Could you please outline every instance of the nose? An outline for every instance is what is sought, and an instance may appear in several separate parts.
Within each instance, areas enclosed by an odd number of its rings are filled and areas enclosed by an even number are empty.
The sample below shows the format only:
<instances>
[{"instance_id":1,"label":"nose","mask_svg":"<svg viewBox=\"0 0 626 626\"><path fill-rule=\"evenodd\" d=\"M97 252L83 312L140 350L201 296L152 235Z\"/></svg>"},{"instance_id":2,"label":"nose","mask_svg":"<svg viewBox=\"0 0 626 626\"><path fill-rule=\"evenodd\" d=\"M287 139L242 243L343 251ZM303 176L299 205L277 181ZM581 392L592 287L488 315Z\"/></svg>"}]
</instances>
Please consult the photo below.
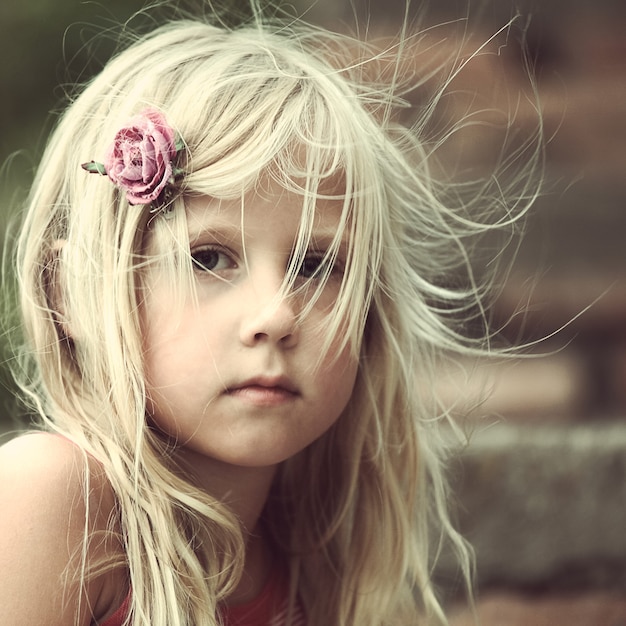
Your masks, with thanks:
<instances>
[{"instance_id":1,"label":"nose","mask_svg":"<svg viewBox=\"0 0 626 626\"><path fill-rule=\"evenodd\" d=\"M298 342L299 332L297 318L293 298L288 295L284 297L279 297L279 286L269 285L262 286L257 283L251 286L250 297L245 304L246 308L243 314L240 329L240 340L245 345L251 347L264 342L273 343L285 349L295 346Z\"/></svg>"}]
</instances>

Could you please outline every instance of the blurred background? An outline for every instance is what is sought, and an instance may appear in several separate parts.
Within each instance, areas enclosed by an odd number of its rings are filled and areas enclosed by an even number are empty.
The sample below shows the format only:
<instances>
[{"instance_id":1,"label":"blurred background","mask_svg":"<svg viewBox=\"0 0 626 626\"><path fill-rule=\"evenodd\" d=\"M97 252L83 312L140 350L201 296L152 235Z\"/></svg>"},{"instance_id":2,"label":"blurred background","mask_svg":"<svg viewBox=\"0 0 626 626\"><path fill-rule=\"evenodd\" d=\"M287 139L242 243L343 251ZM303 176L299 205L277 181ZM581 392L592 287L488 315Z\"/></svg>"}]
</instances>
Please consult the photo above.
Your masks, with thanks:
<instances>
[{"instance_id":1,"label":"blurred background","mask_svg":"<svg viewBox=\"0 0 626 626\"><path fill-rule=\"evenodd\" d=\"M546 136L546 191L527 220L527 230L510 275L493 308L494 321L506 323L505 338L516 343L548 338L513 362L475 365L471 382L446 377L449 392L478 400L487 387L492 393L470 418L471 442L452 471L457 492L459 524L476 549L478 560L479 613L484 626L626 626L626 252L626 4L623 0L475 1L437 0L426 6L414 2L409 15L425 27L435 25L415 59L415 76L423 75L429 58L460 48L465 60L519 11L521 15L513 27L489 42L455 79L439 116L443 124L470 115L476 124L457 134L440 156L444 165L471 177L490 171L507 127L500 111L516 112L508 137L532 135L537 123L520 44L524 38L534 71ZM25 195L45 139L69 93L101 66L115 47L117 27L145 5L143 1L24 0L0 5L3 57L0 69L0 227L4 233ZM312 22L340 30L368 32L370 38L395 34L405 12L403 0L320 0L316 3L292 0L288 9ZM0 434L13 432L22 416L12 397L8 327L0 331ZM469 613L455 593L459 577L444 561L436 574L449 603L453 626L471 624ZM414 94L416 105L428 98L429 82ZM130 26L144 28L152 18L131 19ZM4 296L2 311L15 308L10 296ZM245 11L246 1L234 0L227 4ZM113 34L95 38L104 28Z\"/></svg>"}]
</instances>

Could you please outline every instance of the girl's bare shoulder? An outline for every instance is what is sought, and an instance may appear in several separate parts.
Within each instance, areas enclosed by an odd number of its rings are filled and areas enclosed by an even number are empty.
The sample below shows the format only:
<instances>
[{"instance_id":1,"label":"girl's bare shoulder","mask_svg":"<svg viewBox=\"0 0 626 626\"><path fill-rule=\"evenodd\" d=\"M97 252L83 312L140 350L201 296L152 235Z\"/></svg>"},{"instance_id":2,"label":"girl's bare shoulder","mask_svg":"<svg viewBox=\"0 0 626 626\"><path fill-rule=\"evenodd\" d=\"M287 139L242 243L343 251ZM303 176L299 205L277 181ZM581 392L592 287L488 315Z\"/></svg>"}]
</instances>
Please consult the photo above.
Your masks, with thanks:
<instances>
[{"instance_id":1,"label":"girl's bare shoulder","mask_svg":"<svg viewBox=\"0 0 626 626\"><path fill-rule=\"evenodd\" d=\"M31 433L13 439L0 448L0 608L0 622L18 625L47 623L51 625L74 623L80 585L71 574L80 570L86 528L90 534L105 530L113 505L113 496L107 481L97 462L86 455L75 445L62 437L46 433ZM86 591L80 623L89 624L91 620L87 604L97 602L100 591L95 584ZM89 489L84 488L88 477Z\"/></svg>"},{"instance_id":2,"label":"girl's bare shoulder","mask_svg":"<svg viewBox=\"0 0 626 626\"><path fill-rule=\"evenodd\" d=\"M101 490L101 496L106 495L108 483L104 474L97 462L86 454L76 445L64 437L44 432L33 432L16 437L0 447L0 494L2 504L14 504L17 513L24 507L34 506L35 511L30 511L33 515L47 503L47 513L63 512L69 504L73 507L79 503L84 493L85 479L88 475L90 490ZM2 505L3 519L4 513L11 514L11 508Z\"/></svg>"}]
</instances>

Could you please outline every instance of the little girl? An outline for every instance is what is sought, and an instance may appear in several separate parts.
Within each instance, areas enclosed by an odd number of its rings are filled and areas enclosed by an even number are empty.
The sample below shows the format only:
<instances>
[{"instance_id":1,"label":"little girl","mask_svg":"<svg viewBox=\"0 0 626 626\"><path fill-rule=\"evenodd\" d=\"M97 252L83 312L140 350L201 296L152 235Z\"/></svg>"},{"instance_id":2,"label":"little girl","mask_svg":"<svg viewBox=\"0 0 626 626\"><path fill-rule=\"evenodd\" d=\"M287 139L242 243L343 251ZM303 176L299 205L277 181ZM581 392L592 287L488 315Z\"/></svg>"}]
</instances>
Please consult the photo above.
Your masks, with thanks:
<instances>
[{"instance_id":1,"label":"little girl","mask_svg":"<svg viewBox=\"0 0 626 626\"><path fill-rule=\"evenodd\" d=\"M229 30L186 19L159 28L116 56L69 107L50 140L35 181L18 246L18 271L24 332L30 365L22 388L43 422L42 431L16 438L0 449L0 620L12 626L122 625L149 626L392 626L446 623L430 576L441 543L451 542L467 578L470 554L448 520L443 464L446 450L440 428L446 416L432 396L435 362L440 354L477 352L480 342L461 333L470 311L480 310L481 292L473 281L466 240L491 228L442 202L429 173L428 151L413 132L395 124L391 112L397 96L375 78L390 68L380 59L366 63L364 45L302 26L254 24Z\"/></svg>"}]
</instances>

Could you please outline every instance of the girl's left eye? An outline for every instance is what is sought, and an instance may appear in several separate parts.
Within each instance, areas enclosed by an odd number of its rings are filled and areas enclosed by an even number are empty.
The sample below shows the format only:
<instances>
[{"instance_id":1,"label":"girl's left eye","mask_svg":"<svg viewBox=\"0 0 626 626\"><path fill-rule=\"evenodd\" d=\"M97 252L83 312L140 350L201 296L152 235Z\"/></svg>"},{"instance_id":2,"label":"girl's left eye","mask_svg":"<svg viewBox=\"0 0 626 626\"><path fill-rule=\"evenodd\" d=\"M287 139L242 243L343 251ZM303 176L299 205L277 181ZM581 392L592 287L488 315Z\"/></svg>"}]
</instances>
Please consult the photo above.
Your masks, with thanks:
<instances>
[{"instance_id":1,"label":"girl's left eye","mask_svg":"<svg viewBox=\"0 0 626 626\"><path fill-rule=\"evenodd\" d=\"M233 268L236 264L234 260L224 251L211 246L205 246L191 251L191 257L195 271L206 272L219 272L219 271Z\"/></svg>"},{"instance_id":2,"label":"girl's left eye","mask_svg":"<svg viewBox=\"0 0 626 626\"><path fill-rule=\"evenodd\" d=\"M337 266L336 261L330 268L331 262L324 254L320 253L318 254L310 254L306 256L301 265L299 271L300 276L307 279L314 278L318 278L322 277L330 272L333 272Z\"/></svg>"}]
</instances>

